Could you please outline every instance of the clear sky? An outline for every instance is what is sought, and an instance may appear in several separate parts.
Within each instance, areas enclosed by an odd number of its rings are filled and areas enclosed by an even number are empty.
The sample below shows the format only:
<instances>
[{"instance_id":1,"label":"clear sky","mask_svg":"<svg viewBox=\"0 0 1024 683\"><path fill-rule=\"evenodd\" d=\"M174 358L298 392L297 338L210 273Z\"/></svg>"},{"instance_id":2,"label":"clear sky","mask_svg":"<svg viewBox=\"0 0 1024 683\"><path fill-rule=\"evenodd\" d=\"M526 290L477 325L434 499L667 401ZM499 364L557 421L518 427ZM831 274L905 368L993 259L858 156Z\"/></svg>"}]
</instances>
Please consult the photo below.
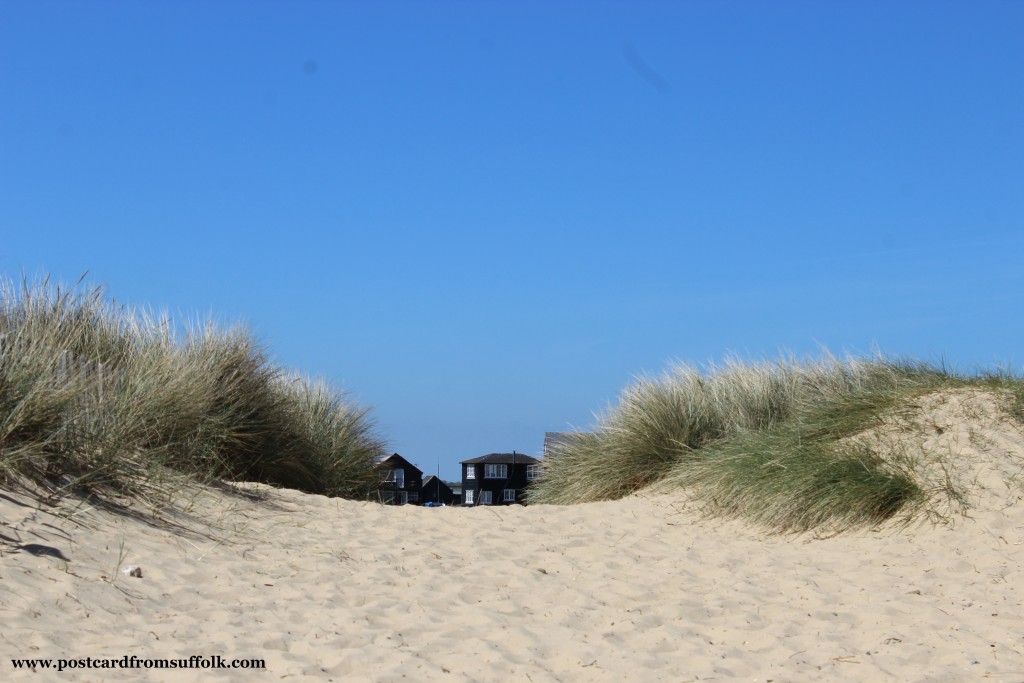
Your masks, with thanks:
<instances>
[{"instance_id":1,"label":"clear sky","mask_svg":"<svg viewBox=\"0 0 1024 683\"><path fill-rule=\"evenodd\" d=\"M327 379L373 410L381 432L396 450L428 472L454 479L458 461L496 451L540 454L544 432L589 426L636 374L661 371L672 359L704 364L734 354L755 359L793 353L880 351L946 362L963 370L1024 362L1024 2L485 2L115 2L0 1L0 275L75 281L85 271L118 302L249 324L279 364Z\"/></svg>"}]
</instances>

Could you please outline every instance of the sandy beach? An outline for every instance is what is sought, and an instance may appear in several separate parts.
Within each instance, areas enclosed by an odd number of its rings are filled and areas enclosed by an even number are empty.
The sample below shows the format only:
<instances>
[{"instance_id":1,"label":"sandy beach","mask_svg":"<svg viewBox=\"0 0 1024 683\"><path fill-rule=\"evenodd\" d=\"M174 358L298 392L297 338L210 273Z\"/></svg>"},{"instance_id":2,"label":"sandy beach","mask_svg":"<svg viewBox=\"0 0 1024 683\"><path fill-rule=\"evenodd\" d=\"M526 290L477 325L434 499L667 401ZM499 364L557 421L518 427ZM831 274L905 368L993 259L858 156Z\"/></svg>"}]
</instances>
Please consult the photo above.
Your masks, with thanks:
<instances>
[{"instance_id":1,"label":"sandy beach","mask_svg":"<svg viewBox=\"0 0 1024 683\"><path fill-rule=\"evenodd\" d=\"M144 519L86 507L49 507L26 493L4 492L0 498L4 550L0 559L0 609L3 615L3 679L93 680L576 681L809 681L813 680L1024 681L1024 580L1024 505L992 506L955 525L869 530L832 537L774 536L734 521L701 521L678 497L650 494L588 505L460 508L389 507L250 486L261 501L205 489L192 496L190 511L176 517L177 528L154 525ZM133 655L141 659L221 655L225 659L264 659L266 671L132 669L15 670L10 658L117 659ZM136 565L142 577L123 573Z\"/></svg>"},{"instance_id":2,"label":"sandy beach","mask_svg":"<svg viewBox=\"0 0 1024 683\"><path fill-rule=\"evenodd\" d=\"M117 512L70 497L51 502L26 489L0 491L0 590L2 677L62 681L138 680L529 681L1024 681L1024 433L984 391L931 394L872 433L877 447L927 453L937 493L944 477L965 493L964 508L840 534L775 534L741 521L707 517L681 493L651 489L618 501L571 505L448 507L384 506L244 483L228 488L186 487L157 520L137 503ZM236 668L94 668L105 664L212 658L260 665L259 671ZM53 660L31 666L14 660Z\"/></svg>"}]
</instances>

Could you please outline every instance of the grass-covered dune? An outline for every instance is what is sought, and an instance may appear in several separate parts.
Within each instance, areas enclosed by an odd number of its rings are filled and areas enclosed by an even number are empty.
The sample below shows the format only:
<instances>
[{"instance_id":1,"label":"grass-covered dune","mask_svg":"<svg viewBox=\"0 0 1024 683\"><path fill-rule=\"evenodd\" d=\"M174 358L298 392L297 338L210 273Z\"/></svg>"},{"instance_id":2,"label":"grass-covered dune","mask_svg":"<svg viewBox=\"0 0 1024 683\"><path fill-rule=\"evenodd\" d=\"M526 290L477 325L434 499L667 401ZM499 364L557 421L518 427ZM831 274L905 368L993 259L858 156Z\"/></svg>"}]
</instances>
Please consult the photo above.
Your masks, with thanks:
<instances>
[{"instance_id":1,"label":"grass-covered dune","mask_svg":"<svg viewBox=\"0 0 1024 683\"><path fill-rule=\"evenodd\" d=\"M619 498L655 484L657 489L683 491L705 514L740 516L783 532L825 528L838 529L874 524L896 517L909 520L922 513L943 514L934 503L937 494L946 501L963 501L965 493L949 473L957 467L947 456L922 447L922 439L879 439L879 435L900 415L908 418L928 396L978 390L990 397L1000 417L1019 427L1024 421L1024 380L1008 372L960 374L922 362L878 358L867 359L826 357L817 361L735 362L703 370L688 366L675 366L660 377L641 377L623 392L618 404L601 416L594 430L569 434L547 456L544 476L532 485L530 502L567 504ZM917 429L910 420L902 425L903 431Z\"/></svg>"},{"instance_id":2,"label":"grass-covered dune","mask_svg":"<svg viewBox=\"0 0 1024 683\"><path fill-rule=\"evenodd\" d=\"M62 288L43 281L18 283L0 280L0 481L31 480L56 490L122 494L137 498L165 496L181 482L217 479L258 481L320 494L351 497L364 495L373 485L372 462L385 451L365 408L358 407L324 385L293 375L272 363L259 343L244 328L221 328L211 323L187 333L175 333L168 320L116 306L100 289Z\"/></svg>"}]
</instances>

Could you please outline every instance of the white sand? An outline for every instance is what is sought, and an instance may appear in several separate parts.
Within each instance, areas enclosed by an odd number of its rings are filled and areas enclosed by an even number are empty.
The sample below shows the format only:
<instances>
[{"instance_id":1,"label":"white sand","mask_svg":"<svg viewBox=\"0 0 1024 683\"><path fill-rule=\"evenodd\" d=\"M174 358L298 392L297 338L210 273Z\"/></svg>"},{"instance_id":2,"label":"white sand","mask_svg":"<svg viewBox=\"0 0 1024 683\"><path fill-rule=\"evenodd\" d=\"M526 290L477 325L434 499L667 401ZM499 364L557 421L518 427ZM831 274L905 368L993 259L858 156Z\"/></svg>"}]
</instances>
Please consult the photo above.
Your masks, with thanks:
<instances>
[{"instance_id":1,"label":"white sand","mask_svg":"<svg viewBox=\"0 0 1024 683\"><path fill-rule=\"evenodd\" d=\"M155 527L140 519L99 510L48 507L26 493L0 492L0 679L62 680L607 681L1024 681L1024 506L1018 489L999 480L973 502L972 518L948 524L866 530L834 537L774 536L737 522L701 521L676 498L652 493L614 502L565 507L395 508L254 487L267 497L262 503L203 491L178 530ZM153 658L215 655L266 659L266 671L14 671L10 658ZM1024 442L1018 430L972 439L972 427L950 423L942 435L967 435L959 450L979 463L1024 464ZM123 576L124 565L140 565L142 578Z\"/></svg>"}]
</instances>

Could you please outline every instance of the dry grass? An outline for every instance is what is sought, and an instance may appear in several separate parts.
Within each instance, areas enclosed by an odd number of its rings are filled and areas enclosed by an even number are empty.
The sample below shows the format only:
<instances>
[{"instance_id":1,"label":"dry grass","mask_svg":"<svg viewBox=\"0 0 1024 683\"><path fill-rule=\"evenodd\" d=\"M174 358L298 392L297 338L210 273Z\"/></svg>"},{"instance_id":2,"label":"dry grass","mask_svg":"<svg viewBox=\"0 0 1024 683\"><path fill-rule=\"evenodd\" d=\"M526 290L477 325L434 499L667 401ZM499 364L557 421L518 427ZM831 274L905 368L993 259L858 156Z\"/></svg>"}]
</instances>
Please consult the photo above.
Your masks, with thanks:
<instances>
[{"instance_id":1,"label":"dry grass","mask_svg":"<svg viewBox=\"0 0 1024 683\"><path fill-rule=\"evenodd\" d=\"M361 496L373 485L372 463L385 449L365 410L322 384L289 375L271 363L261 345L243 328L225 329L210 325L176 336L167 320L117 307L100 289L62 288L43 282L0 283L0 478L28 478L56 489L136 496L157 496L183 474L192 480L252 480L328 495Z\"/></svg>"},{"instance_id":2,"label":"dry grass","mask_svg":"<svg viewBox=\"0 0 1024 683\"><path fill-rule=\"evenodd\" d=\"M919 511L927 498L905 457L880 451L847 438L880 424L884 416L920 395L947 387L980 386L1002 390L1007 412L1022 417L1022 381L1010 372L965 376L922 362L882 358L863 359L826 357L801 363L789 357L775 362L745 363L736 361L702 370L686 365L674 367L660 377L642 377L624 391L618 405L602 416L593 431L573 434L547 455L544 477L532 484L531 502L565 504L617 498L656 483L662 488L687 489L702 502L707 513L742 516L781 532L823 528L840 529L873 524L901 515L908 519Z\"/></svg>"}]
</instances>

